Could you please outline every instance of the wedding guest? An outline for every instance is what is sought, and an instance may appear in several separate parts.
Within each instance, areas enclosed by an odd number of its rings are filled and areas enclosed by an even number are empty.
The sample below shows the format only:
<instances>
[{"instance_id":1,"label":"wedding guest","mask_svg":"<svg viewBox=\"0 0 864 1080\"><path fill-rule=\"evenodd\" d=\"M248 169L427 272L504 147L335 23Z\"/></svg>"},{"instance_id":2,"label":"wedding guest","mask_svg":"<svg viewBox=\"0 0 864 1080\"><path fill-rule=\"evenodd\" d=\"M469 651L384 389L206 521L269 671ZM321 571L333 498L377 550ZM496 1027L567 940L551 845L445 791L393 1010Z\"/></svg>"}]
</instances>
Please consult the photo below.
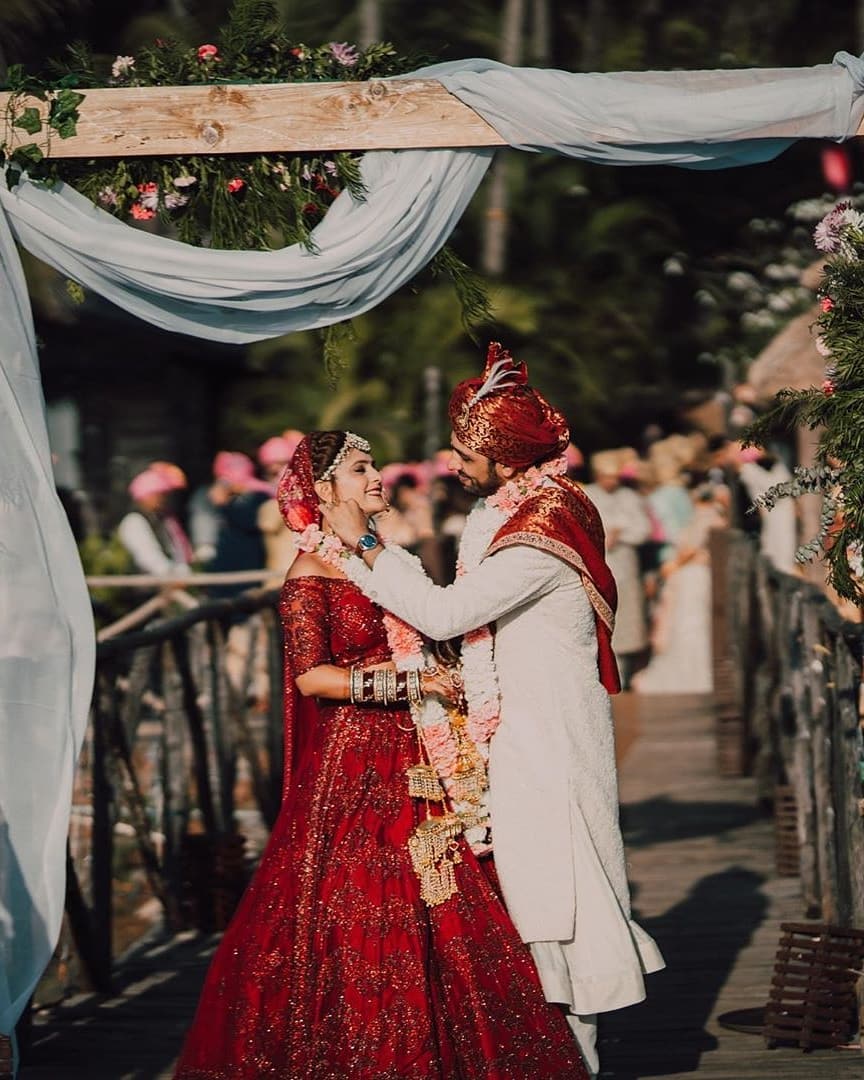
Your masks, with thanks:
<instances>
[{"instance_id":1,"label":"wedding guest","mask_svg":"<svg viewBox=\"0 0 864 1080\"><path fill-rule=\"evenodd\" d=\"M130 555L138 571L145 574L168 577L181 577L189 574L192 550L189 540L170 503L171 493L178 490L180 477L185 487L185 477L179 467L171 465L169 469L162 468L169 463L155 463L133 478L127 489L135 507L120 521L117 532L119 539Z\"/></svg>"}]
</instances>

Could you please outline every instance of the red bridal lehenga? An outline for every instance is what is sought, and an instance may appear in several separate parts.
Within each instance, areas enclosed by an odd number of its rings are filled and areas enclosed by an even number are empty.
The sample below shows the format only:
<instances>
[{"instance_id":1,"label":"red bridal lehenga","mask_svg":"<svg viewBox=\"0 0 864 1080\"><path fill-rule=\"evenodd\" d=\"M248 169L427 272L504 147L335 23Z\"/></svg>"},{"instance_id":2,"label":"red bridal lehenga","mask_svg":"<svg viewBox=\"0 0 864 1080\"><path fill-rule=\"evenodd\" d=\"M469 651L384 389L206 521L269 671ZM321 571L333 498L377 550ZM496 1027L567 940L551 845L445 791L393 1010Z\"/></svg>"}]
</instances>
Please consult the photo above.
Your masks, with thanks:
<instances>
[{"instance_id":1,"label":"red bridal lehenga","mask_svg":"<svg viewBox=\"0 0 864 1080\"><path fill-rule=\"evenodd\" d=\"M421 899L407 844L424 805L407 794L406 769L418 761L417 741L407 709L316 703L292 695L293 677L323 663L368 665L391 659L380 610L346 580L311 576L287 581L281 600L286 633L286 738L293 767L280 815L258 870L214 957L174 1080L510 1080L588 1079L563 1013L545 1001L532 961L482 868L462 840L463 861L456 867L458 893L431 909Z\"/></svg>"}]
</instances>

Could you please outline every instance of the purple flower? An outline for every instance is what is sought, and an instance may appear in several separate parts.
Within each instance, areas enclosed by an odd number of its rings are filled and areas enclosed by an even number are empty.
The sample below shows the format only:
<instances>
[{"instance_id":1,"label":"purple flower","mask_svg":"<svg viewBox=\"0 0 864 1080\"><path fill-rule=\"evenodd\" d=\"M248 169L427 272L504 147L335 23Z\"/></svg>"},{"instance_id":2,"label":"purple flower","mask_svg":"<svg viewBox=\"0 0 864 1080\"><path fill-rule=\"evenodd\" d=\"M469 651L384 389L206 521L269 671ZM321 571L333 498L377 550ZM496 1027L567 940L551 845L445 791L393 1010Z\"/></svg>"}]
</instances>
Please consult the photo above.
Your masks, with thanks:
<instances>
[{"instance_id":1,"label":"purple flower","mask_svg":"<svg viewBox=\"0 0 864 1080\"><path fill-rule=\"evenodd\" d=\"M324 170L331 176L336 175L338 170L335 162L331 160L325 160L323 163Z\"/></svg>"},{"instance_id":2,"label":"purple flower","mask_svg":"<svg viewBox=\"0 0 864 1080\"><path fill-rule=\"evenodd\" d=\"M844 243L848 228L861 230L864 225L864 215L857 211L853 210L848 202L841 202L828 212L814 229L814 242L817 249L826 253L832 254L842 250L844 254L850 257L855 253L848 243Z\"/></svg>"},{"instance_id":3,"label":"purple flower","mask_svg":"<svg viewBox=\"0 0 864 1080\"><path fill-rule=\"evenodd\" d=\"M104 206L116 206L118 201L117 195L114 189L106 186L100 190L97 197L99 202Z\"/></svg>"},{"instance_id":4,"label":"purple flower","mask_svg":"<svg viewBox=\"0 0 864 1080\"><path fill-rule=\"evenodd\" d=\"M343 43L330 42L329 47L334 58L344 66L350 67L356 65L358 59L358 55L356 47Z\"/></svg>"}]
</instances>

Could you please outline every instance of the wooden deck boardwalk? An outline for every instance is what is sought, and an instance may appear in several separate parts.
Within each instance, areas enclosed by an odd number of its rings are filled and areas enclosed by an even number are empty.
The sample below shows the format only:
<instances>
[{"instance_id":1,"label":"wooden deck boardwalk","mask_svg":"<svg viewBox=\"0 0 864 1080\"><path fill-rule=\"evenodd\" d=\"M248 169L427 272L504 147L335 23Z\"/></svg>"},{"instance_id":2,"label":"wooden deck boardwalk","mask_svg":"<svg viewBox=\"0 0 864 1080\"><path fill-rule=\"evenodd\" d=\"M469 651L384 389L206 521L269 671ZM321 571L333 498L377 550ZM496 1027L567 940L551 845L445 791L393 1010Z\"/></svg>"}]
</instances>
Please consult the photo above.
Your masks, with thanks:
<instances>
[{"instance_id":1,"label":"wooden deck boardwalk","mask_svg":"<svg viewBox=\"0 0 864 1080\"><path fill-rule=\"evenodd\" d=\"M600 1031L604 1080L639 1080L655 1076L675 1080L696 1075L707 1080L837 1080L864 1078L864 1059L858 1051L820 1051L806 1055L792 1047L768 1051L760 1037L726 1030L716 1020L727 1011L762 1006L767 994L780 922L803 917L796 880L774 877L772 823L756 811L752 781L720 779L715 772L711 709L705 698L637 698L626 694L616 702L623 814L635 909L666 955L669 969L650 978L647 1003L605 1017ZM162 1080L168 1078L216 940L190 934L151 944L128 961L117 976L117 994L111 998L83 997L35 1014L29 1058L20 1080Z\"/></svg>"}]
</instances>

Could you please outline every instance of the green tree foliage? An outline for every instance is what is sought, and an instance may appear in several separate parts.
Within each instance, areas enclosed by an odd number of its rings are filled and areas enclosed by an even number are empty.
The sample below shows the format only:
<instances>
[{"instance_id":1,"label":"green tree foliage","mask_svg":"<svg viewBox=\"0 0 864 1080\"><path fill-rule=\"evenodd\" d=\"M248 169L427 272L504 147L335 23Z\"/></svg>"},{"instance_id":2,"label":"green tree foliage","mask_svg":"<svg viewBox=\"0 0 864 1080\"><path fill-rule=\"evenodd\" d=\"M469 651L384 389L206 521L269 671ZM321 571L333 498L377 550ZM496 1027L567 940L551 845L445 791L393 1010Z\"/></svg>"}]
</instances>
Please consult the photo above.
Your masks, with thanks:
<instances>
[{"instance_id":1,"label":"green tree foliage","mask_svg":"<svg viewBox=\"0 0 864 1080\"><path fill-rule=\"evenodd\" d=\"M440 365L448 385L481 363L483 338L500 337L531 364L532 377L566 408L583 449L634 441L652 415L673 423L674 403L683 390L718 387L729 364L742 365L760 341L757 332L742 333L739 310L723 294L728 273L760 262L750 220L780 219L787 204L821 191L818 145L801 144L770 165L713 173L667 168L611 168L537 155L512 153L508 270L493 289L493 318L479 328L477 345L463 332L455 305L439 289L406 290L357 322L337 389L321 369L319 335L298 335L249 349L244 371L226 393L220 440L263 436L286 426L304 427L336 414L359 429L380 428L381 452L418 455L423 444L422 371L430 364ZM569 70L791 66L829 62L835 50L857 47L856 6L803 0L728 0L623 0L615 5L596 0L553 2L546 5L550 22L544 64ZM18 45L15 59L29 60L36 49L58 54L68 38L85 37L109 60L118 52L134 52L145 36L168 36L189 46L208 40L225 18L228 0L150 0L131 9L108 0L82 0L64 6L63 33L35 35ZM382 33L402 53L424 53L441 60L499 53L502 5L491 0L442 0L434 6L413 0L379 0ZM314 43L355 40L360 23L360 0L323 0L318 5L277 0L291 38ZM454 250L476 267L484 225L485 198L482 190L452 238ZM532 56L535 5L526 3L525 56Z\"/></svg>"}]
</instances>

